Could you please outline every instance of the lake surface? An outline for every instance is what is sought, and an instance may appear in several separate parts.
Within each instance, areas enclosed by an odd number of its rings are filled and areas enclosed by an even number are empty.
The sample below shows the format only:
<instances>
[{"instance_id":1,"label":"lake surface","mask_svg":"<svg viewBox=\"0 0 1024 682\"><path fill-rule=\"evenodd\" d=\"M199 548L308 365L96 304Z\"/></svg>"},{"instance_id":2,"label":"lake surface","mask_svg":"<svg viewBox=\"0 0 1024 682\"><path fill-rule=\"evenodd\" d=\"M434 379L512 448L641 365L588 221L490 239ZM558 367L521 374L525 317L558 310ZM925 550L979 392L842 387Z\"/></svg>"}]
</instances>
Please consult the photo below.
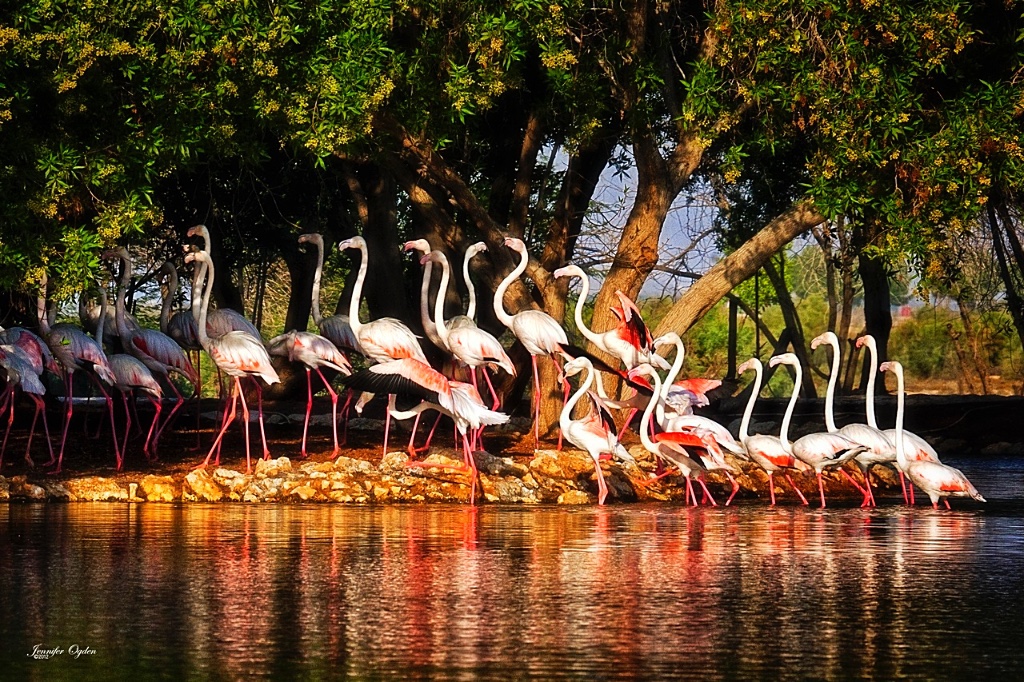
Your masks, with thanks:
<instances>
[{"instance_id":1,"label":"lake surface","mask_svg":"<svg viewBox=\"0 0 1024 682\"><path fill-rule=\"evenodd\" d=\"M749 500L734 508L695 509L665 505L617 505L606 508L403 506L0 504L0 680L198 679L653 679L1021 678L1024 667L1024 462L1002 458L950 462L962 468L991 502L985 505L953 501L954 511L902 507L890 499L877 509L777 507ZM62 650L43 661L30 657L35 647Z\"/></svg>"}]
</instances>

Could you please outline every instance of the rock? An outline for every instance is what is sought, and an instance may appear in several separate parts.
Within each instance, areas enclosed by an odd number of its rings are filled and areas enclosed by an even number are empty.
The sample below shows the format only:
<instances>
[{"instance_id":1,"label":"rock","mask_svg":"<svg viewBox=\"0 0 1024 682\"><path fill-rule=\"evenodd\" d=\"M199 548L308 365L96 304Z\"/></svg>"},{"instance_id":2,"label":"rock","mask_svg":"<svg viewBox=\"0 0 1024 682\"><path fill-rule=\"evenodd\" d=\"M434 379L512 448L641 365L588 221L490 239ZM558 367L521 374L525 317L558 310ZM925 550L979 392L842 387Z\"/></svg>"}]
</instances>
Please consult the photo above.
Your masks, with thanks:
<instances>
[{"instance_id":1,"label":"rock","mask_svg":"<svg viewBox=\"0 0 1024 682\"><path fill-rule=\"evenodd\" d=\"M64 485L56 482L43 482L42 486L46 492L47 499L59 501L75 501L79 499L76 495L72 494Z\"/></svg>"},{"instance_id":2,"label":"rock","mask_svg":"<svg viewBox=\"0 0 1024 682\"><path fill-rule=\"evenodd\" d=\"M78 479L68 479L65 484L68 491L77 499L89 501L128 501L128 492L113 480L100 477L89 477Z\"/></svg>"},{"instance_id":3,"label":"rock","mask_svg":"<svg viewBox=\"0 0 1024 682\"><path fill-rule=\"evenodd\" d=\"M8 481L4 477L0 476L0 501L5 501L9 500L10 496L10 487Z\"/></svg>"},{"instance_id":4,"label":"rock","mask_svg":"<svg viewBox=\"0 0 1024 682\"><path fill-rule=\"evenodd\" d=\"M1011 455L1016 456L1021 455L1024 451L1024 443L995 442L988 445L981 449L980 454L986 456L1007 456Z\"/></svg>"},{"instance_id":5,"label":"rock","mask_svg":"<svg viewBox=\"0 0 1024 682\"><path fill-rule=\"evenodd\" d=\"M22 475L9 478L9 495L11 499L46 500L46 491L42 487L28 482L26 476Z\"/></svg>"},{"instance_id":6,"label":"rock","mask_svg":"<svg viewBox=\"0 0 1024 682\"><path fill-rule=\"evenodd\" d=\"M523 481L515 477L499 478L493 478L485 474L480 474L480 487L486 500L490 502L515 503L536 503L540 502L535 490L526 486Z\"/></svg>"},{"instance_id":7,"label":"rock","mask_svg":"<svg viewBox=\"0 0 1024 682\"><path fill-rule=\"evenodd\" d=\"M405 471L410 460L409 454L404 451L391 451L384 455L379 466L379 470L383 472L401 471Z\"/></svg>"},{"instance_id":8,"label":"rock","mask_svg":"<svg viewBox=\"0 0 1024 682\"><path fill-rule=\"evenodd\" d=\"M595 498L582 490L570 490L561 494L557 499L557 503L561 505L573 505L594 504Z\"/></svg>"},{"instance_id":9,"label":"rock","mask_svg":"<svg viewBox=\"0 0 1024 682\"><path fill-rule=\"evenodd\" d=\"M283 473L292 471L292 467L291 460L287 457L279 457L281 458L267 460L259 459L256 465L254 475L258 478L274 478L279 476Z\"/></svg>"},{"instance_id":10,"label":"rock","mask_svg":"<svg viewBox=\"0 0 1024 682\"><path fill-rule=\"evenodd\" d=\"M294 498L304 501L308 501L318 499L323 499L323 496L316 490L308 485L302 485L291 489L287 494L287 497Z\"/></svg>"},{"instance_id":11,"label":"rock","mask_svg":"<svg viewBox=\"0 0 1024 682\"><path fill-rule=\"evenodd\" d=\"M594 464L589 455L577 450L566 450L559 452L548 450L538 450L529 465L529 470L536 475L540 475L549 478L564 480L574 480L585 473L594 471Z\"/></svg>"},{"instance_id":12,"label":"rock","mask_svg":"<svg viewBox=\"0 0 1024 682\"><path fill-rule=\"evenodd\" d=\"M228 491L229 496L233 499L240 499L245 489L247 488L252 477L237 471L223 468L217 468L213 474L213 479L216 484Z\"/></svg>"},{"instance_id":13,"label":"rock","mask_svg":"<svg viewBox=\"0 0 1024 682\"><path fill-rule=\"evenodd\" d=\"M340 456L334 462L334 467L337 471L369 473L377 471L372 463L365 460L351 458L344 456ZM404 453L400 453L405 456L407 462L408 456Z\"/></svg>"},{"instance_id":14,"label":"rock","mask_svg":"<svg viewBox=\"0 0 1024 682\"><path fill-rule=\"evenodd\" d=\"M140 482L141 496L148 501L155 502L173 502L181 498L182 492L182 485L170 476L146 475Z\"/></svg>"},{"instance_id":15,"label":"rock","mask_svg":"<svg viewBox=\"0 0 1024 682\"><path fill-rule=\"evenodd\" d=\"M196 469L189 473L184 479L182 495L183 500L190 501L218 502L224 498L224 492L216 483L210 474L204 469Z\"/></svg>"},{"instance_id":16,"label":"rock","mask_svg":"<svg viewBox=\"0 0 1024 682\"><path fill-rule=\"evenodd\" d=\"M491 476L510 476L520 478L529 473L529 467L514 462L511 457L500 458L485 451L477 451L472 454L478 470Z\"/></svg>"}]
</instances>

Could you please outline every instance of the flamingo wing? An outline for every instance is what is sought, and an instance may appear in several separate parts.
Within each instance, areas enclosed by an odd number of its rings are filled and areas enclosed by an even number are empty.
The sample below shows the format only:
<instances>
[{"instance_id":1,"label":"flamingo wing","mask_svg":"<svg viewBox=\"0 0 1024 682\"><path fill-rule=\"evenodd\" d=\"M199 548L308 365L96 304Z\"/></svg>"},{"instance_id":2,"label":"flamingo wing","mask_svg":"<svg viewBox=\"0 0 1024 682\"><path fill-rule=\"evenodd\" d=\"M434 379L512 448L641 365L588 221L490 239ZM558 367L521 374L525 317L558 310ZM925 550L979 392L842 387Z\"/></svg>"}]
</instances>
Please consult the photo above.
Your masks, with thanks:
<instances>
[{"instance_id":1,"label":"flamingo wing","mask_svg":"<svg viewBox=\"0 0 1024 682\"><path fill-rule=\"evenodd\" d=\"M446 410L452 411L451 389L448 379L428 365L412 358L404 358L378 364L341 379L346 386L360 391L372 393L384 393L416 398L437 404Z\"/></svg>"}]
</instances>

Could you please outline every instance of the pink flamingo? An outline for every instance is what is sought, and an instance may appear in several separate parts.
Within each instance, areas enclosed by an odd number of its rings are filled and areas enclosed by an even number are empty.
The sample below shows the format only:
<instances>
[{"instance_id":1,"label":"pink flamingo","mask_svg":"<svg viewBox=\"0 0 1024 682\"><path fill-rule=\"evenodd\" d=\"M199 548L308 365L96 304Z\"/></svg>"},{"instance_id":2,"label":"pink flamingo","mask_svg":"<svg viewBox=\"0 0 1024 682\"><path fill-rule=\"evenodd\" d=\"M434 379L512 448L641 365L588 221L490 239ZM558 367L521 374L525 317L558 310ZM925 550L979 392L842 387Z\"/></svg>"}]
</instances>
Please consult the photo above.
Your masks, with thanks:
<instances>
[{"instance_id":1,"label":"pink flamingo","mask_svg":"<svg viewBox=\"0 0 1024 682\"><path fill-rule=\"evenodd\" d=\"M366 243L362 237L357 236L341 242L338 246L338 250L357 249L361 252L361 262L350 300L349 321L352 330L364 355L371 360L378 363L405 358L412 358L429 367L429 363L414 333L403 323L395 318L386 317L373 320L364 324L359 319L359 306L362 295L362 289L368 266L368 253ZM384 452L386 455L391 415L388 410L385 421Z\"/></svg>"},{"instance_id":2,"label":"pink flamingo","mask_svg":"<svg viewBox=\"0 0 1024 682\"><path fill-rule=\"evenodd\" d=\"M717 506L704 480L705 467L702 463L688 453L683 447L708 448L706 441L696 434L688 432L668 432L659 435L668 437L656 441L650 437L652 418L657 400L650 400L645 408L641 420L639 433L643 446L657 458L677 467L686 482L687 496L695 507L698 503L692 483L696 479L703 491L703 499L708 500L713 506ZM654 386L654 394L659 395L662 387L660 378L654 368L644 362L629 373L634 376L641 375L649 376Z\"/></svg>"},{"instance_id":3,"label":"pink flamingo","mask_svg":"<svg viewBox=\"0 0 1024 682\"><path fill-rule=\"evenodd\" d=\"M206 252L200 251L187 254L186 262L196 261L205 262L207 274L197 323L200 342L220 370L234 378L230 402L230 411L226 410L221 428L206 458L198 468L205 468L214 452L218 453L215 463L219 463L220 444L228 427L235 417L237 401L241 399L245 435L247 472L251 471L251 461L249 435L249 412L240 384L240 378L244 376L259 377L269 384L279 383L279 378L271 363L267 350L258 339L243 331L232 331L218 338L211 338L206 332L207 314L215 273L213 263ZM264 459L269 459L269 452L264 452ZM262 427L262 411L260 407L260 421Z\"/></svg>"},{"instance_id":4,"label":"pink flamingo","mask_svg":"<svg viewBox=\"0 0 1024 682\"><path fill-rule=\"evenodd\" d=\"M523 310L512 316L505 310L503 302L504 296L510 285L525 272L528 264L529 256L524 242L516 238L505 238L504 245L520 254L520 263L499 285L494 293L493 304L494 312L498 320L508 328L523 345L531 356L534 385L534 424L535 448L539 446L539 422L541 397L537 356L546 355L550 357L558 372L560 371L558 359L560 347L568 344L567 336L561 325L545 312L532 309ZM563 384L564 398L568 398L568 383ZM564 428L559 436L559 447L564 433Z\"/></svg>"},{"instance_id":5,"label":"pink flamingo","mask_svg":"<svg viewBox=\"0 0 1024 682\"><path fill-rule=\"evenodd\" d=\"M880 371L893 371L897 379L897 411L895 428L896 438L897 463L914 485L922 489L930 498L933 508L937 508L940 498L949 509L948 497L967 497L982 502L987 501L983 497L960 470L942 463L924 460L910 460L907 455L903 427L905 400L904 378L902 365L896 361L882 363Z\"/></svg>"},{"instance_id":6,"label":"pink flamingo","mask_svg":"<svg viewBox=\"0 0 1024 682\"><path fill-rule=\"evenodd\" d=\"M608 489L601 466L602 455L620 455L628 459L628 453L621 455L625 451L618 442L615 432L604 423L598 411L592 407L586 416L580 419L571 419L572 411L584 395L589 392L594 381L594 367L587 357L580 357L566 363L563 372L565 377L572 376L582 371L587 372L577 390L566 402L560 414L559 425L565 440L588 453L594 462L598 480L598 505L605 505Z\"/></svg>"},{"instance_id":7,"label":"pink flamingo","mask_svg":"<svg viewBox=\"0 0 1024 682\"><path fill-rule=\"evenodd\" d=\"M302 331L290 331L272 339L268 344L269 354L287 357L291 361L300 363L304 366L307 378L308 395L300 457L306 458L306 441L313 397L311 378L311 370L315 370L323 382L331 398L332 404L332 421L334 445L333 456L340 452L337 429L337 410L338 396L322 372L320 367L327 367L345 375L351 375L351 366L344 354L339 351L331 341L320 335Z\"/></svg>"},{"instance_id":8,"label":"pink flamingo","mask_svg":"<svg viewBox=\"0 0 1024 682\"><path fill-rule=\"evenodd\" d=\"M20 327L14 327L6 329L0 326L0 345L11 345L21 350L21 357L31 365L34 373L39 377L46 369L58 376L61 374L61 369L51 353L45 341L39 336L30 330Z\"/></svg>"},{"instance_id":9,"label":"pink flamingo","mask_svg":"<svg viewBox=\"0 0 1024 682\"><path fill-rule=\"evenodd\" d=\"M51 473L59 473L62 468L63 455L73 410L73 376L75 371L83 370L98 388L106 401L112 429L114 425L113 403L109 394L100 382L113 386L114 378L105 354L99 343L84 333L82 329L67 323L51 324L46 310L45 299L42 294L47 286L45 272L40 285L42 293L37 300L37 306L41 333L54 358L62 365L66 392L66 407L60 447L55 469ZM121 458L116 437L114 437L115 457Z\"/></svg>"},{"instance_id":10,"label":"pink flamingo","mask_svg":"<svg viewBox=\"0 0 1024 682\"><path fill-rule=\"evenodd\" d=\"M161 377L171 388L175 396L175 403L163 425L157 428L154 449L155 454L156 442L165 427L173 418L184 402L183 396L169 375L173 372L182 375L193 387L194 393L198 393L198 374L182 348L170 337L160 331L129 325L125 313L125 300L132 273L132 262L127 250L122 247L106 253L107 258L119 258L122 265L122 273L116 295L115 312L118 334L127 353L138 359L157 377Z\"/></svg>"},{"instance_id":11,"label":"pink flamingo","mask_svg":"<svg viewBox=\"0 0 1024 682\"><path fill-rule=\"evenodd\" d=\"M487 409L473 385L451 380L428 365L413 358L403 358L373 365L366 369L343 379L344 383L355 389L375 393L387 393L389 397L389 413L399 420L417 416L426 409L438 410L452 418L461 437L464 457L464 467L472 472L473 482L471 497L475 500L477 472L468 434L485 426L501 424L508 421L507 415ZM394 405L397 395L419 398L421 403L409 411L398 411ZM424 466L423 462L409 462L414 466Z\"/></svg>"},{"instance_id":12,"label":"pink flamingo","mask_svg":"<svg viewBox=\"0 0 1024 682\"><path fill-rule=\"evenodd\" d=\"M348 315L337 314L326 317L321 316L320 301L320 286L323 266L324 250L323 237L319 234L301 234L298 239L300 245L313 244L317 250L317 263L314 278L312 297L312 317L319 330L321 335L331 341L340 352L347 354L351 352L362 353L357 339L351 328Z\"/></svg>"},{"instance_id":13,"label":"pink flamingo","mask_svg":"<svg viewBox=\"0 0 1024 682\"><path fill-rule=\"evenodd\" d=\"M4 369L7 376L7 384L0 396L0 413L9 405L10 410L8 424L0 450L0 467L1 467L8 437L14 420L15 390L18 388L34 402L35 410L24 457L26 463L33 468L35 464L31 457L31 446L38 417L42 413L46 440L52 461L54 456L42 397L45 393L45 388L40 379L41 372L36 372L31 359L17 346L2 344L0 348L0 368Z\"/></svg>"},{"instance_id":14,"label":"pink flamingo","mask_svg":"<svg viewBox=\"0 0 1024 682\"><path fill-rule=\"evenodd\" d=\"M207 323L207 334L212 338L216 338L232 331L243 331L262 342L262 335L258 328L242 314L230 308L219 308L208 312ZM204 242L202 249L209 257L208 263L212 264L211 246L212 242L209 232L205 225L200 224L188 229L187 237L199 236ZM193 278L203 277L206 270L205 264Z\"/></svg>"},{"instance_id":15,"label":"pink flamingo","mask_svg":"<svg viewBox=\"0 0 1024 682\"><path fill-rule=\"evenodd\" d=\"M784 448L779 437L761 434L750 435L748 431L754 405L759 395L763 379L763 366L758 358L751 358L738 367L737 371L741 374L751 370L755 370L755 377L750 396L744 411L739 430L739 441L743 444L748 457L767 472L771 506L775 506L776 502L773 477L776 472L782 471L785 478L804 505L809 503L788 473L788 469L799 469L803 464ZM783 419L783 429L788 432L789 425L798 396L795 385Z\"/></svg>"},{"instance_id":16,"label":"pink flamingo","mask_svg":"<svg viewBox=\"0 0 1024 682\"><path fill-rule=\"evenodd\" d=\"M879 429L868 424L853 423L837 429L834 416L834 395L840 367L840 346L838 338L833 332L827 331L812 340L811 345L812 351L822 344L828 344L832 349L832 359L825 401L825 415L826 427L829 433L837 433L867 449L854 457L854 462L861 471L865 482L865 495L861 507L876 506L869 475L870 467L875 464L890 463L895 462L895 447L891 439Z\"/></svg>"},{"instance_id":17,"label":"pink flamingo","mask_svg":"<svg viewBox=\"0 0 1024 682\"><path fill-rule=\"evenodd\" d=\"M634 303L620 291L615 291L623 307L616 309L621 312L621 322L616 328L600 334L594 332L585 325L582 315L582 309L589 294L590 286L589 276L578 266L571 264L553 271L554 278L567 277L578 277L581 281L581 291L574 310L574 318L578 329L583 336L601 350L620 359L627 370L631 369L644 362L655 364L663 369L668 370L669 366L665 359L655 354L652 346L653 340Z\"/></svg>"},{"instance_id":18,"label":"pink flamingo","mask_svg":"<svg viewBox=\"0 0 1024 682\"><path fill-rule=\"evenodd\" d=\"M865 335L857 339L857 347L867 346L869 352L870 360L868 381L865 398L866 402L867 421L870 426L878 428L875 415L874 387L875 383L878 363L877 345L872 335ZM921 436L904 429L903 434L905 452L908 460L914 460L940 462L939 455L931 445ZM904 471L897 466L897 471L900 477L905 503L915 504L913 486L906 486L904 478ZM895 429L887 429L882 432L895 446L896 438Z\"/></svg>"},{"instance_id":19,"label":"pink flamingo","mask_svg":"<svg viewBox=\"0 0 1024 682\"><path fill-rule=\"evenodd\" d=\"M200 408L202 385L202 367L200 353L203 347L199 344L196 320L190 308L177 311L171 316L171 308L180 283L176 267L168 260L160 267L160 272L165 273L167 280L167 290L162 302L160 321L160 331L171 338L192 358L195 352L193 365L196 369L197 383L194 395L197 399L196 410L196 446L192 449L200 449ZM196 269L192 283L191 298L197 308L200 294L198 278L203 274Z\"/></svg>"},{"instance_id":20,"label":"pink flamingo","mask_svg":"<svg viewBox=\"0 0 1024 682\"><path fill-rule=\"evenodd\" d=\"M823 470L828 469L836 469L842 474L860 491L864 492L858 483L843 469L841 465L867 449L842 436L831 433L814 433L804 436L791 444L788 438L788 422L784 421L779 438L785 450L814 469L818 482L822 509L826 506L823 483ZM796 375L794 393L798 393L802 374L801 364L794 353L785 353L771 358L768 365L773 367L779 364L786 364L794 367Z\"/></svg>"}]
</instances>

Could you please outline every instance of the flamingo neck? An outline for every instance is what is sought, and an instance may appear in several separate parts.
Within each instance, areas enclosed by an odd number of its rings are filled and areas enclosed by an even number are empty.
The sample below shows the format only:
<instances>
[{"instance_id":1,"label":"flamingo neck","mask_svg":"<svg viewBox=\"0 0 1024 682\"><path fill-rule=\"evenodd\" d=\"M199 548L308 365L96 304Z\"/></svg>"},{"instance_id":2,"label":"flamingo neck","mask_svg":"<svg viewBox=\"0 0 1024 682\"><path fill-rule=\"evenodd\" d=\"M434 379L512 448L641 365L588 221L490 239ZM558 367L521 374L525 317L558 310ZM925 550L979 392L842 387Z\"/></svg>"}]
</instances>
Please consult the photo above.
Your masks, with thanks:
<instances>
[{"instance_id":1,"label":"flamingo neck","mask_svg":"<svg viewBox=\"0 0 1024 682\"><path fill-rule=\"evenodd\" d=\"M788 439L788 431L798 397L802 379L802 368L799 363L792 365L795 369L794 386L781 426L779 438L784 450L791 455L793 454L792 447Z\"/></svg>"},{"instance_id":2,"label":"flamingo neck","mask_svg":"<svg viewBox=\"0 0 1024 682\"><path fill-rule=\"evenodd\" d=\"M449 351L449 333L447 327L443 318L444 314L443 310L450 278L450 270L447 259L442 252L436 252L437 262L441 265L442 271L441 278L435 300L434 309L434 321L435 331L442 342L444 348Z\"/></svg>"},{"instance_id":3,"label":"flamingo neck","mask_svg":"<svg viewBox=\"0 0 1024 682\"><path fill-rule=\"evenodd\" d=\"M749 437L748 431L754 406L758 397L763 379L763 368L760 362L754 363L755 376L750 396L745 407L739 430L740 443L744 443Z\"/></svg>"},{"instance_id":4,"label":"flamingo neck","mask_svg":"<svg viewBox=\"0 0 1024 682\"><path fill-rule=\"evenodd\" d=\"M106 292L104 288L100 286L99 291L99 317L95 334L95 339L102 349L106 320L106 313L108 305Z\"/></svg>"},{"instance_id":5,"label":"flamingo neck","mask_svg":"<svg viewBox=\"0 0 1024 682\"><path fill-rule=\"evenodd\" d=\"M653 453L659 450L657 444L652 441L650 437L650 425L655 405L661 402L659 398L661 391L662 383L656 371L652 371L648 375L654 385L654 393L644 410L639 429L639 433L641 441L645 448L649 451Z\"/></svg>"},{"instance_id":6,"label":"flamingo neck","mask_svg":"<svg viewBox=\"0 0 1024 682\"><path fill-rule=\"evenodd\" d=\"M122 272L116 292L115 307L115 321L118 334L125 343L127 343L132 334L127 323L125 312L125 301L131 276L132 268L132 263L130 257L121 256Z\"/></svg>"},{"instance_id":7,"label":"flamingo neck","mask_svg":"<svg viewBox=\"0 0 1024 682\"><path fill-rule=\"evenodd\" d=\"M177 272L173 265L167 262L168 267L165 266L168 276L167 285L167 292L162 302L160 318L160 329L165 335L168 331L171 307L179 286L179 280Z\"/></svg>"},{"instance_id":8,"label":"flamingo neck","mask_svg":"<svg viewBox=\"0 0 1024 682\"><path fill-rule=\"evenodd\" d=\"M215 271L212 262L205 261L204 259L199 278L199 285L202 289L202 297L200 307L197 318L197 335L201 346L209 352L209 348L211 341L206 329L209 302L215 276Z\"/></svg>"},{"instance_id":9,"label":"flamingo neck","mask_svg":"<svg viewBox=\"0 0 1024 682\"><path fill-rule=\"evenodd\" d=\"M665 401L667 399L673 383L681 370L685 357L685 348L680 337L676 336L673 340L676 348L676 355L664 382L661 384L662 388L657 392L655 392L655 397L661 397L656 400L656 415L659 421L664 421L665 417Z\"/></svg>"},{"instance_id":10,"label":"flamingo neck","mask_svg":"<svg viewBox=\"0 0 1024 682\"><path fill-rule=\"evenodd\" d=\"M574 310L574 319L578 329L583 336L589 341L604 350L601 337L595 333L585 325L582 315L582 309L589 295L590 287L589 277L584 272L580 271L579 274L581 281L581 291Z\"/></svg>"},{"instance_id":11,"label":"flamingo neck","mask_svg":"<svg viewBox=\"0 0 1024 682\"><path fill-rule=\"evenodd\" d=\"M896 364L893 368L897 381L897 408L895 428L896 436L896 452L897 462L902 469L905 469L907 462L903 433L904 425L905 397L905 388L903 371L902 366Z\"/></svg>"},{"instance_id":12,"label":"flamingo neck","mask_svg":"<svg viewBox=\"0 0 1024 682\"><path fill-rule=\"evenodd\" d=\"M37 315L41 334L48 334L50 331L50 325L47 316L46 298L47 276L44 270L40 283L39 295L37 297Z\"/></svg>"},{"instance_id":13,"label":"flamingo neck","mask_svg":"<svg viewBox=\"0 0 1024 682\"><path fill-rule=\"evenodd\" d=\"M315 269L312 292L311 309L311 313L315 326L320 327L322 320L320 305L320 292L324 255L324 248L322 239L313 239L317 249L317 264Z\"/></svg>"},{"instance_id":14,"label":"flamingo neck","mask_svg":"<svg viewBox=\"0 0 1024 682\"><path fill-rule=\"evenodd\" d=\"M470 275L470 257L464 257L463 262L463 274L464 280L468 293L468 304L466 312L467 317L476 322L476 307L477 303L474 284L472 282Z\"/></svg>"},{"instance_id":15,"label":"flamingo neck","mask_svg":"<svg viewBox=\"0 0 1024 682\"><path fill-rule=\"evenodd\" d=\"M831 368L827 387L825 405L825 420L828 433L834 433L838 431L835 421L834 414L834 395L838 377L840 360L839 355L840 349L838 343L830 339L829 343L833 351L831 363Z\"/></svg>"},{"instance_id":16,"label":"flamingo neck","mask_svg":"<svg viewBox=\"0 0 1024 682\"><path fill-rule=\"evenodd\" d=\"M359 319L359 307L361 302L362 290L368 267L368 252L365 244L360 242L359 247L361 255L361 261L356 280L353 289L349 305L349 323L352 330L357 339L358 339L362 324Z\"/></svg>"},{"instance_id":17,"label":"flamingo neck","mask_svg":"<svg viewBox=\"0 0 1024 682\"><path fill-rule=\"evenodd\" d=\"M513 317L505 310L503 300L505 294L511 283L521 276L526 270L528 262L528 256L525 249L520 254L520 263L499 285L496 290L493 301L493 307L496 318L505 326L511 328L513 324Z\"/></svg>"},{"instance_id":18,"label":"flamingo neck","mask_svg":"<svg viewBox=\"0 0 1024 682\"><path fill-rule=\"evenodd\" d=\"M446 345L439 334L438 329L429 311L429 287L433 270L433 263L429 259L423 267L423 276L421 284L420 297L420 309L421 321L426 335L430 341L443 350L447 350Z\"/></svg>"},{"instance_id":19,"label":"flamingo neck","mask_svg":"<svg viewBox=\"0 0 1024 682\"><path fill-rule=\"evenodd\" d=\"M585 365L587 373L576 392L572 395L563 407L559 420L560 428L564 431L569 429L572 422L571 415L573 410L582 397L590 388L593 382L593 377L594 371L592 366L589 362Z\"/></svg>"},{"instance_id":20,"label":"flamingo neck","mask_svg":"<svg viewBox=\"0 0 1024 682\"><path fill-rule=\"evenodd\" d=\"M869 355L869 365L868 378L866 390L866 418L869 426L876 429L878 428L876 419L874 394L877 371L877 349L873 337L868 337L867 343Z\"/></svg>"}]
</instances>

